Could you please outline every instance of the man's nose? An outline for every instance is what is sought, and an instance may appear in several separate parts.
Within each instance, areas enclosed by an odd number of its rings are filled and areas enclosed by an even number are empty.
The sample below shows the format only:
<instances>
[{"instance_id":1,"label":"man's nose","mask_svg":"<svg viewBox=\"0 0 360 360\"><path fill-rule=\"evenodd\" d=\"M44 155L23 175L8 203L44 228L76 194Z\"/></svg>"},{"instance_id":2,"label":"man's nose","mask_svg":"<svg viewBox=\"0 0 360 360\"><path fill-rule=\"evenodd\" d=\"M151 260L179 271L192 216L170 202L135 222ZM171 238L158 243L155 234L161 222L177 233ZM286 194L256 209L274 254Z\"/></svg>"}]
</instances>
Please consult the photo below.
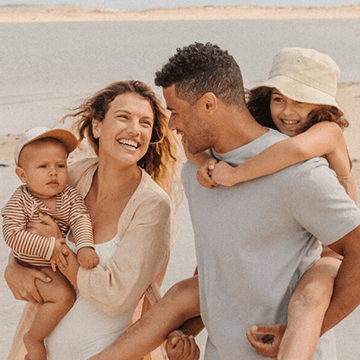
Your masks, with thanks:
<instances>
[{"instance_id":1,"label":"man's nose","mask_svg":"<svg viewBox=\"0 0 360 360\"><path fill-rule=\"evenodd\" d=\"M169 121L168 122L168 126L169 130L176 130L176 122L174 116L170 115Z\"/></svg>"}]
</instances>

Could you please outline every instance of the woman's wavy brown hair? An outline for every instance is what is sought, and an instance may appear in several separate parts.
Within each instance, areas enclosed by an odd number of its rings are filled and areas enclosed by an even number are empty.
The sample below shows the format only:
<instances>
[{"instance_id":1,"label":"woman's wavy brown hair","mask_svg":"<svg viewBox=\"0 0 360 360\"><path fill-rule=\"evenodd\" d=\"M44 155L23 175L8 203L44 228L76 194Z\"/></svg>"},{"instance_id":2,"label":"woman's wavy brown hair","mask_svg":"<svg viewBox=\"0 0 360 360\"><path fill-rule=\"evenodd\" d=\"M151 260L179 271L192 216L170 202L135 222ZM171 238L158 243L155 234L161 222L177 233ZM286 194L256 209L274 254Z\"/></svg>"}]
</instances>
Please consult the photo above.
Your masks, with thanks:
<instances>
[{"instance_id":1,"label":"woman's wavy brown hair","mask_svg":"<svg viewBox=\"0 0 360 360\"><path fill-rule=\"evenodd\" d=\"M266 127L278 130L271 117L270 106L271 95L273 88L265 87L260 87L253 90L248 91L246 95L248 108L253 117L262 125ZM342 130L349 125L348 121L344 118L341 110L334 106L326 105L318 105L315 109L310 112L308 116L309 122L302 128L298 129L298 133L302 133L318 122L327 121L331 121L338 124Z\"/></svg>"},{"instance_id":2,"label":"woman's wavy brown hair","mask_svg":"<svg viewBox=\"0 0 360 360\"><path fill-rule=\"evenodd\" d=\"M99 140L95 138L92 129L92 121L95 119L101 122L105 117L111 102L119 95L130 93L135 93L147 100L150 104L154 113L154 122L152 135L147 153L138 161L138 166L142 168L171 196L171 191L172 177L175 171L175 165L177 158L177 153L176 140L172 133L168 130L167 124L168 118L166 112L159 99L151 88L151 87L141 81L135 80L126 80L114 82L87 99L70 113L64 117L63 121L69 117L78 118L74 125L77 130L80 142L86 138L90 146L98 156L99 152Z\"/></svg>"}]
</instances>

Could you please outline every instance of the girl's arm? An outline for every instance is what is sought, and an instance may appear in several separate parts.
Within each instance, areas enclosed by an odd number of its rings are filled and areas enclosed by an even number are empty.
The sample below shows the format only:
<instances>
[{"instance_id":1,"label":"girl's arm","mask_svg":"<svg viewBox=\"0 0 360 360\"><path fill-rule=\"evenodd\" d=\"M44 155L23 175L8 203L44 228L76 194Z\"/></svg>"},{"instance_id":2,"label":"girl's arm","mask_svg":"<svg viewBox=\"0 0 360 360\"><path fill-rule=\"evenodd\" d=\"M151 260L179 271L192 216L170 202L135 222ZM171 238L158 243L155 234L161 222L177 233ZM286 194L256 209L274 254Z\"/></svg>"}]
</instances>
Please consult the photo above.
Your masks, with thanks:
<instances>
[{"instance_id":1,"label":"girl's arm","mask_svg":"<svg viewBox=\"0 0 360 360\"><path fill-rule=\"evenodd\" d=\"M350 167L345 140L343 136L341 128L335 123L329 122L322 122L312 126L310 129L296 136L279 142L274 144L252 158L234 168L224 162L218 162L213 170L209 172L215 182L227 186L231 186L237 183L250 180L275 173L285 168L306 160L319 156L325 156L329 162L331 168L337 173L349 173Z\"/></svg>"}]
</instances>

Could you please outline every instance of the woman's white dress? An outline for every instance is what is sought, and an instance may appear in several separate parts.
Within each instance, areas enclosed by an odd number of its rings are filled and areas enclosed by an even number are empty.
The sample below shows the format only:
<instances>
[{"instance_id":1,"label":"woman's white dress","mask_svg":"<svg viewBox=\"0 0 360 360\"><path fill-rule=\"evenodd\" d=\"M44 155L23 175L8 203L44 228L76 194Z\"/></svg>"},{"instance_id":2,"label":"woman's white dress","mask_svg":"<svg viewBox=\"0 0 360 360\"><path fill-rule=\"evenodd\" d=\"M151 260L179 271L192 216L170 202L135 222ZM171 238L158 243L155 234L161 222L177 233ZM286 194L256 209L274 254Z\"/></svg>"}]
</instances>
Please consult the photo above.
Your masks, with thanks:
<instances>
[{"instance_id":1,"label":"woman's white dress","mask_svg":"<svg viewBox=\"0 0 360 360\"><path fill-rule=\"evenodd\" d=\"M103 313L86 300L77 292L76 301L71 309L52 332L46 340L46 344L49 360L84 360L98 353L115 340L131 323L132 315L135 309L130 309L127 313L112 317ZM106 267L107 260L117 252L120 241L117 234L113 239L105 243L99 244L95 244L95 249L100 258L100 262L98 266ZM75 244L66 239L68 245L75 253L76 249Z\"/></svg>"}]
</instances>

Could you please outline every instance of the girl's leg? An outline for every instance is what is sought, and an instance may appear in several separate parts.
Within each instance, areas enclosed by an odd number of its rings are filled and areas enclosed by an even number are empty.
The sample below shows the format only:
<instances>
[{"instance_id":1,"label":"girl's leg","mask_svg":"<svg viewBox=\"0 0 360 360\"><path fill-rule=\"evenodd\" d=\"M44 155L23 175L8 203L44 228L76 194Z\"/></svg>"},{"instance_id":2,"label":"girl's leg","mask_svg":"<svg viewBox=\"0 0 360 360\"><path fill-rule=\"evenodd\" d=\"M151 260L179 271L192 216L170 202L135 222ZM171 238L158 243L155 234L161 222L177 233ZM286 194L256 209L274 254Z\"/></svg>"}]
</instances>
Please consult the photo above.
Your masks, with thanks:
<instances>
[{"instance_id":1,"label":"girl's leg","mask_svg":"<svg viewBox=\"0 0 360 360\"><path fill-rule=\"evenodd\" d=\"M298 284L292 297L289 303L288 314L288 322L284 336L281 342L277 360L311 360L315 352L320 335L323 319L329 305L332 296L335 278L341 262L340 260L332 257L322 257L305 273Z\"/></svg>"},{"instance_id":2,"label":"girl's leg","mask_svg":"<svg viewBox=\"0 0 360 360\"><path fill-rule=\"evenodd\" d=\"M40 294L45 302L38 307L38 310L34 320L29 330L24 337L24 343L28 353L26 359L31 360L46 360L46 350L44 344L44 340L51 332L71 308L75 300L75 292L72 286L64 276L59 271L54 272L49 268L43 268L42 271L46 273L52 280L50 283L45 283L39 280L36 280L36 285Z\"/></svg>"},{"instance_id":3,"label":"girl's leg","mask_svg":"<svg viewBox=\"0 0 360 360\"><path fill-rule=\"evenodd\" d=\"M189 319L193 318L200 315L200 310L198 280L197 276L193 276L174 285L164 296L164 297L128 329L118 337L116 341L99 354L91 358L93 360L111 359L116 360L129 360L140 359L162 344L167 338L169 333L178 328Z\"/></svg>"}]
</instances>

